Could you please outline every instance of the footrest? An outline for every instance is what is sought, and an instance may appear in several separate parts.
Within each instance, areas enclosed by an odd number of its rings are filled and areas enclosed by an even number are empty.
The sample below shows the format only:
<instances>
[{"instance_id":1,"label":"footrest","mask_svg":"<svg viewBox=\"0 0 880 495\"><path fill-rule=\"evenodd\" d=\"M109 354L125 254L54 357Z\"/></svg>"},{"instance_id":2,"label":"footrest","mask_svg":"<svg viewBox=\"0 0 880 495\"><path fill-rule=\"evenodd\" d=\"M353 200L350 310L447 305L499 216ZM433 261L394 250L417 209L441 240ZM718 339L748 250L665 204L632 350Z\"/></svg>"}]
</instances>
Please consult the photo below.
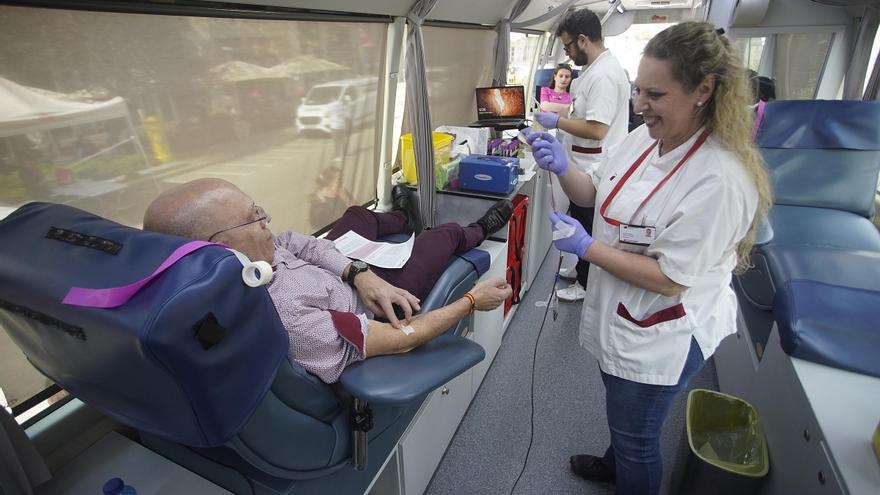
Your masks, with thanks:
<instances>
[{"instance_id":1,"label":"footrest","mask_svg":"<svg viewBox=\"0 0 880 495\"><path fill-rule=\"evenodd\" d=\"M783 350L791 356L850 371L880 377L880 332L877 327L878 308L880 304L880 292L828 284L807 280L792 280L783 285L776 293L774 312Z\"/></svg>"}]
</instances>

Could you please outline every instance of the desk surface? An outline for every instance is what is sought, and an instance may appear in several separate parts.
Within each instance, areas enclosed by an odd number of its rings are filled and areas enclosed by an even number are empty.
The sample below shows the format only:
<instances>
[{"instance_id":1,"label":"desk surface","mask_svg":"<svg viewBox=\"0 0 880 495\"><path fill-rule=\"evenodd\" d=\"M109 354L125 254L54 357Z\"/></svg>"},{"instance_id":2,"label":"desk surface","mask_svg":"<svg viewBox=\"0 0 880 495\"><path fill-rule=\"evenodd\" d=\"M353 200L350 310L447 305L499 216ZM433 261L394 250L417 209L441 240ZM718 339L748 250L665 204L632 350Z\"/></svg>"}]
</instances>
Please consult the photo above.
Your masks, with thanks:
<instances>
[{"instance_id":1,"label":"desk surface","mask_svg":"<svg viewBox=\"0 0 880 495\"><path fill-rule=\"evenodd\" d=\"M85 494L101 494L104 483L111 478L118 477L137 490L138 495L149 495L185 493L213 495L231 493L115 432L110 432L57 472L50 481L37 489L37 495Z\"/></svg>"},{"instance_id":2,"label":"desk surface","mask_svg":"<svg viewBox=\"0 0 880 495\"><path fill-rule=\"evenodd\" d=\"M435 197L435 225L451 222L466 225L479 219L485 213L489 206L502 199L511 199L520 192L530 194L529 185L535 174L535 162L530 156L521 160L520 165L525 173L521 175L517 185L509 195L497 195L468 191L440 191ZM506 240L506 231L498 233L494 236L502 240Z\"/></svg>"},{"instance_id":3,"label":"desk surface","mask_svg":"<svg viewBox=\"0 0 880 495\"><path fill-rule=\"evenodd\" d=\"M880 463L874 453L871 442L872 435L880 419L880 378L855 373L792 357L792 363L821 428L832 455L849 492L854 495L880 493Z\"/></svg>"}]
</instances>

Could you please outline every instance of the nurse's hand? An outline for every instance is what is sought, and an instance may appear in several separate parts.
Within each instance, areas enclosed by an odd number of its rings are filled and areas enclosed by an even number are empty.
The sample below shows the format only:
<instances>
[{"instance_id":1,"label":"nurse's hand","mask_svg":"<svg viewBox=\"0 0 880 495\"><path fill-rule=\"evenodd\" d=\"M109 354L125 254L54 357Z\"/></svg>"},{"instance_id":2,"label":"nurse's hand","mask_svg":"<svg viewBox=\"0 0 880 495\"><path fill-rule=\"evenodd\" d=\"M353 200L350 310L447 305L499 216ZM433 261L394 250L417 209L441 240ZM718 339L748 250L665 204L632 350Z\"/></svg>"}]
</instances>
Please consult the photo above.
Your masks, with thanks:
<instances>
[{"instance_id":1,"label":"nurse's hand","mask_svg":"<svg viewBox=\"0 0 880 495\"><path fill-rule=\"evenodd\" d=\"M542 126L548 129L553 129L557 127L559 119L560 118L558 114L551 112L545 112L539 111L533 113L533 118L539 122Z\"/></svg>"},{"instance_id":2,"label":"nurse's hand","mask_svg":"<svg viewBox=\"0 0 880 495\"><path fill-rule=\"evenodd\" d=\"M593 241L593 239L586 231L579 221L567 215L555 211L550 213L549 218L553 225L554 235L557 231L573 229L573 233L569 236L557 239L553 241L554 245L561 251L572 253L582 258Z\"/></svg>"},{"instance_id":3,"label":"nurse's hand","mask_svg":"<svg viewBox=\"0 0 880 495\"><path fill-rule=\"evenodd\" d=\"M527 143L532 146L533 155L538 166L545 170L549 170L561 178L565 173L568 166L568 158L560 142L554 137L548 133L531 132L526 135L524 130Z\"/></svg>"}]
</instances>

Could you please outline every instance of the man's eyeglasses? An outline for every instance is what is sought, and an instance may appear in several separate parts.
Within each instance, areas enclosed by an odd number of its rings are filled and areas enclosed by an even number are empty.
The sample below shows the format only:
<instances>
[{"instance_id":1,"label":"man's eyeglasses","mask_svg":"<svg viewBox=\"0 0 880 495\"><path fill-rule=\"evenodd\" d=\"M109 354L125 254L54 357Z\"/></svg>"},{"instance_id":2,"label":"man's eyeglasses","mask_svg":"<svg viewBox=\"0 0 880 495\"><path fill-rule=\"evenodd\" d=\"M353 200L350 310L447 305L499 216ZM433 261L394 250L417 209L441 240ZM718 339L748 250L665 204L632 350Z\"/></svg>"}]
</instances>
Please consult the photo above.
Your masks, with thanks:
<instances>
[{"instance_id":1,"label":"man's eyeglasses","mask_svg":"<svg viewBox=\"0 0 880 495\"><path fill-rule=\"evenodd\" d=\"M271 216L265 212L263 208L257 205L254 205L254 211L256 218L252 220L227 228L218 231L208 237L207 242L212 242L213 238L222 233L259 222L261 222L261 227L265 228L271 220Z\"/></svg>"},{"instance_id":2,"label":"man's eyeglasses","mask_svg":"<svg viewBox=\"0 0 880 495\"><path fill-rule=\"evenodd\" d=\"M578 38L576 36L576 38L567 43L564 43L563 41L564 50L566 53L570 53L570 45L571 45L577 42Z\"/></svg>"}]
</instances>

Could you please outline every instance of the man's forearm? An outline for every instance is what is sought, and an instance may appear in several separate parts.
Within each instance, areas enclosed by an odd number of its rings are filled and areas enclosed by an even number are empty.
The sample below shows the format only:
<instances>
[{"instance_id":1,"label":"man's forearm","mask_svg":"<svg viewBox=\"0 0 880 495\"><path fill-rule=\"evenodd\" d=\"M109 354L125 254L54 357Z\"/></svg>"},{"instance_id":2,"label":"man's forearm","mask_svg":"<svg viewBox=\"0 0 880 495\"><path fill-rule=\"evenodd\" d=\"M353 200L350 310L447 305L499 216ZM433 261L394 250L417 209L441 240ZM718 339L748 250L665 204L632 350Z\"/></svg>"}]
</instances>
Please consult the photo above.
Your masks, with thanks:
<instances>
[{"instance_id":1,"label":"man's forearm","mask_svg":"<svg viewBox=\"0 0 880 495\"><path fill-rule=\"evenodd\" d=\"M402 322L404 330L394 329L390 324L370 321L370 325L366 349L368 357L387 354L403 353L415 348L442 334L460 320L469 314L471 310L471 304L468 298L461 298L450 304L422 315L415 316L409 320ZM412 329L411 333L406 334L407 327Z\"/></svg>"},{"instance_id":2,"label":"man's forearm","mask_svg":"<svg viewBox=\"0 0 880 495\"><path fill-rule=\"evenodd\" d=\"M570 164L564 175L558 178L560 184L567 197L575 204L582 207L590 207L594 206L595 202L596 189L592 182L592 178Z\"/></svg>"},{"instance_id":3,"label":"man's forearm","mask_svg":"<svg viewBox=\"0 0 880 495\"><path fill-rule=\"evenodd\" d=\"M581 138L599 140L604 139L609 129L609 125L594 121L590 121L579 119L560 118L557 124L558 128L575 136Z\"/></svg>"}]
</instances>

